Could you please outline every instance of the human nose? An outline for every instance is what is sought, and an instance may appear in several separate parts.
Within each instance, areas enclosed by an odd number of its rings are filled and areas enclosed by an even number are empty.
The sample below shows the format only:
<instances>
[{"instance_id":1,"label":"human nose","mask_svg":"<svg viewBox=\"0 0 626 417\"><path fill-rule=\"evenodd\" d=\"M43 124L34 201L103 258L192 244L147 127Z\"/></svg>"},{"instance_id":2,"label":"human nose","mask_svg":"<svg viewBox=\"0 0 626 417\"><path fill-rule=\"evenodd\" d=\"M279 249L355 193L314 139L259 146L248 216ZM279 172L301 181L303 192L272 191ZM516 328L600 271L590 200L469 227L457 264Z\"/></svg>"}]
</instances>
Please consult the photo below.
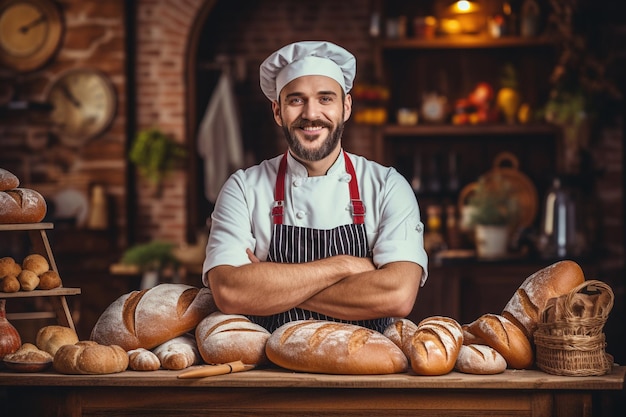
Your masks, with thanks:
<instances>
[{"instance_id":1,"label":"human nose","mask_svg":"<svg viewBox=\"0 0 626 417\"><path fill-rule=\"evenodd\" d=\"M303 107L302 112L302 118L308 120L315 120L320 118L321 112L320 104L314 101L307 101Z\"/></svg>"}]
</instances>

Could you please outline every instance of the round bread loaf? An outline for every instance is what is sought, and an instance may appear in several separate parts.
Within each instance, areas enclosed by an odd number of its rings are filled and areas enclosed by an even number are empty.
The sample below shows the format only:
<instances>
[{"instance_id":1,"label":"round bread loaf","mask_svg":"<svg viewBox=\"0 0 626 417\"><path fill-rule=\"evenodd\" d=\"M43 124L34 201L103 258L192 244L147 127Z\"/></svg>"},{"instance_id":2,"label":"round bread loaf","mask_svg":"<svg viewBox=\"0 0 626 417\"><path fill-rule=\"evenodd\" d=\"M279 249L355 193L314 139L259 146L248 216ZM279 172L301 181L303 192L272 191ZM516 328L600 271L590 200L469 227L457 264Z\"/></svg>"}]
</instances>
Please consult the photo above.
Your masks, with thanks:
<instances>
[{"instance_id":1,"label":"round bread loaf","mask_svg":"<svg viewBox=\"0 0 626 417\"><path fill-rule=\"evenodd\" d=\"M68 327L57 325L51 325L40 328L36 336L36 344L38 348L54 356L60 347L69 344L71 345L76 344L79 340L76 331Z\"/></svg>"},{"instance_id":2,"label":"round bread loaf","mask_svg":"<svg viewBox=\"0 0 626 417\"><path fill-rule=\"evenodd\" d=\"M162 367L169 370L181 370L193 365L201 363L202 359L199 354L196 343L195 338L189 335L182 335L168 341L160 345L153 350L154 353L160 361Z\"/></svg>"},{"instance_id":3,"label":"round bread loaf","mask_svg":"<svg viewBox=\"0 0 626 417\"><path fill-rule=\"evenodd\" d=\"M504 372L507 366L507 362L502 355L490 346L479 344L471 344L467 345L463 345L460 349L455 366L455 369L462 373L485 375L496 374Z\"/></svg>"},{"instance_id":4,"label":"round bread loaf","mask_svg":"<svg viewBox=\"0 0 626 417\"><path fill-rule=\"evenodd\" d=\"M350 324L316 320L300 320L287 323L275 330L267 341L266 348L266 353L269 360L278 366L296 371L333 374L388 374L405 372L408 365L407 359L403 352L390 340L381 333L359 326Z\"/></svg>"},{"instance_id":5,"label":"round bread loaf","mask_svg":"<svg viewBox=\"0 0 626 417\"><path fill-rule=\"evenodd\" d=\"M140 291L133 291L121 296L105 309L103 313L98 319L91 332L90 339L104 345L119 345L126 351L139 348L151 349L169 340L193 330L204 317L217 310L211 292L208 288L198 288L183 284L160 284L152 288Z\"/></svg>"},{"instance_id":6,"label":"round bread loaf","mask_svg":"<svg viewBox=\"0 0 626 417\"><path fill-rule=\"evenodd\" d=\"M414 334L417 329L417 324L410 320L405 318L401 318L396 320L384 330L383 334L387 337L403 351L408 359L410 356L410 343Z\"/></svg>"},{"instance_id":7,"label":"round bread loaf","mask_svg":"<svg viewBox=\"0 0 626 417\"><path fill-rule=\"evenodd\" d=\"M4 169L0 168L0 191L4 191L13 189L19 187L19 180L17 176L10 172Z\"/></svg>"},{"instance_id":8,"label":"round bread loaf","mask_svg":"<svg viewBox=\"0 0 626 417\"><path fill-rule=\"evenodd\" d=\"M540 320L540 315L550 298L557 297L566 294L584 282L585 278L582 269L576 262L569 260L563 260L537 271L525 279L513 296L504 307L502 315L524 331L527 338L532 342L534 333Z\"/></svg>"},{"instance_id":9,"label":"round bread loaf","mask_svg":"<svg viewBox=\"0 0 626 417\"><path fill-rule=\"evenodd\" d=\"M65 345L60 348L54 356L53 363L53 367L57 372L65 374L72 374L95 375L116 373L125 371L128 367L129 363L129 359L127 353L120 347L116 345L105 346L92 341L80 341L73 345Z\"/></svg>"},{"instance_id":10,"label":"round bread loaf","mask_svg":"<svg viewBox=\"0 0 626 417\"><path fill-rule=\"evenodd\" d=\"M34 272L38 276L50 270L50 266L47 259L43 255L37 254L31 254L26 256L22 262L22 269Z\"/></svg>"},{"instance_id":11,"label":"round bread loaf","mask_svg":"<svg viewBox=\"0 0 626 417\"><path fill-rule=\"evenodd\" d=\"M21 289L24 291L32 291L36 289L40 282L40 279L37 274L29 270L25 269L20 272L17 278L20 284Z\"/></svg>"},{"instance_id":12,"label":"round bread loaf","mask_svg":"<svg viewBox=\"0 0 626 417\"><path fill-rule=\"evenodd\" d=\"M47 290L56 288L61 286L62 284L61 278L57 272L52 270L49 270L40 275L39 278L40 280L38 288L43 290Z\"/></svg>"},{"instance_id":13,"label":"round bread loaf","mask_svg":"<svg viewBox=\"0 0 626 417\"><path fill-rule=\"evenodd\" d=\"M533 351L530 342L522 330L503 316L492 314L485 314L473 322L468 325L469 331L483 340L490 346L500 353L505 359L509 367L515 369L527 369L532 366L534 359Z\"/></svg>"},{"instance_id":14,"label":"round bread loaf","mask_svg":"<svg viewBox=\"0 0 626 417\"><path fill-rule=\"evenodd\" d=\"M34 190L23 188L17 188L0 192L0 224L8 224L37 223L44 219L47 211L47 205L45 200L41 194Z\"/></svg>"},{"instance_id":15,"label":"round bread loaf","mask_svg":"<svg viewBox=\"0 0 626 417\"><path fill-rule=\"evenodd\" d=\"M139 349L134 349L127 352L129 359L129 368L136 371L153 371L158 370L161 366L160 360L152 351L142 348L137 348Z\"/></svg>"},{"instance_id":16,"label":"round bread loaf","mask_svg":"<svg viewBox=\"0 0 626 417\"><path fill-rule=\"evenodd\" d=\"M265 351L265 346L270 334L265 328L252 322L246 317L242 315L231 315L215 312L203 319L196 328L195 334L199 352L206 363L213 364L227 363L239 360L246 364L263 364L267 362Z\"/></svg>"},{"instance_id":17,"label":"round bread loaf","mask_svg":"<svg viewBox=\"0 0 626 417\"><path fill-rule=\"evenodd\" d=\"M463 332L460 324L453 319L448 317L438 316L433 316L425 319L419 323L410 343L410 353L409 357L412 369L418 375L426 375L433 376L446 374L452 371L456 362L458 354L463 342Z\"/></svg>"}]
</instances>

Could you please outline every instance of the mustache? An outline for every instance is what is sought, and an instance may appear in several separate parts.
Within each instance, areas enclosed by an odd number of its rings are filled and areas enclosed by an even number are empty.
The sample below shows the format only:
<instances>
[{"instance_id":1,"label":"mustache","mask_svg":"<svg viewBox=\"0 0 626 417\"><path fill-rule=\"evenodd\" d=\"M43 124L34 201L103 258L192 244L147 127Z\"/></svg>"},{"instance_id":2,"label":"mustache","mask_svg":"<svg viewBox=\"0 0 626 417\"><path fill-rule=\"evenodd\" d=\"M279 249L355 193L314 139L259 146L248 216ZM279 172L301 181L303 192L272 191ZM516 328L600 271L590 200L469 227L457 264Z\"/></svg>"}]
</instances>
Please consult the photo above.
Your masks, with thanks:
<instances>
[{"instance_id":1,"label":"mustache","mask_svg":"<svg viewBox=\"0 0 626 417\"><path fill-rule=\"evenodd\" d=\"M333 128L333 124L322 120L307 120L300 118L293 122L291 126L294 128L316 127L320 127L332 129Z\"/></svg>"}]
</instances>

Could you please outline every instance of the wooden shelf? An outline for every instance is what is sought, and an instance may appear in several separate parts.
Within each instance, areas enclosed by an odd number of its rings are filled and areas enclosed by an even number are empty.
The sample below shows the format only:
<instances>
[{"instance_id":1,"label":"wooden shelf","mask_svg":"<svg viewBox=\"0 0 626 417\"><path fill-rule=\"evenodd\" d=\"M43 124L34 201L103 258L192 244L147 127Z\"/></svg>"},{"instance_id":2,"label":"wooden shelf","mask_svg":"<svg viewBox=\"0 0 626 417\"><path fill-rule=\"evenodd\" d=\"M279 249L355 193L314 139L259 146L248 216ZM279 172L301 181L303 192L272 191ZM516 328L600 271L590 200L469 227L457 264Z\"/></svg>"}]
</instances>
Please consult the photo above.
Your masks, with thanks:
<instances>
[{"instance_id":1,"label":"wooden shelf","mask_svg":"<svg viewBox=\"0 0 626 417\"><path fill-rule=\"evenodd\" d=\"M540 47L544 46L548 47L554 44L550 38L544 37L529 38L517 37L512 37L492 38L484 36L460 35L445 37L439 37L431 39L424 39L410 38L398 40L381 40L381 47L388 50L399 49L486 49Z\"/></svg>"},{"instance_id":2,"label":"wooden shelf","mask_svg":"<svg viewBox=\"0 0 626 417\"><path fill-rule=\"evenodd\" d=\"M54 297L59 296L78 295L82 293L80 288L62 288L58 288L47 290L20 291L12 293L0 292L0 298L6 299L11 298L18 298L41 297Z\"/></svg>"},{"instance_id":3,"label":"wooden shelf","mask_svg":"<svg viewBox=\"0 0 626 417\"><path fill-rule=\"evenodd\" d=\"M431 125L424 124L422 125L409 126L397 125L387 125L383 127L383 134L387 136L454 136L497 135L519 135L556 134L559 130L558 126L547 124L514 125L498 124L470 125L431 124Z\"/></svg>"}]
</instances>

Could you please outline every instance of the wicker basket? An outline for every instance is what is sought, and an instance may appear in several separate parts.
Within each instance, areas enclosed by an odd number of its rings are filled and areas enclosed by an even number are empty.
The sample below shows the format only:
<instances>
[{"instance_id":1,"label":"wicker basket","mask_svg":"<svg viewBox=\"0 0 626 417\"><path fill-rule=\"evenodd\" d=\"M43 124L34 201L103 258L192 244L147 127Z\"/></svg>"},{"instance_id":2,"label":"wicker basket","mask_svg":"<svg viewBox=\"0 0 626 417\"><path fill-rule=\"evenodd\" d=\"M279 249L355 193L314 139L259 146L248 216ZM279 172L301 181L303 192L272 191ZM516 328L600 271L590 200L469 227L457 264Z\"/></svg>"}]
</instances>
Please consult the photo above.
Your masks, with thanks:
<instances>
[{"instance_id":1,"label":"wicker basket","mask_svg":"<svg viewBox=\"0 0 626 417\"><path fill-rule=\"evenodd\" d=\"M548 373L558 375L579 376L604 375L610 371L614 359L605 352L606 343L603 329L614 301L614 296L610 287L603 282L595 280L589 280L580 285L567 294L551 301L541 314L542 319L534 336L534 341L536 348L536 362L538 367ZM581 306L577 301L581 295L590 295L594 301L592 317L586 312L587 317L581 317ZM559 310L558 319L553 321L555 309Z\"/></svg>"}]
</instances>

